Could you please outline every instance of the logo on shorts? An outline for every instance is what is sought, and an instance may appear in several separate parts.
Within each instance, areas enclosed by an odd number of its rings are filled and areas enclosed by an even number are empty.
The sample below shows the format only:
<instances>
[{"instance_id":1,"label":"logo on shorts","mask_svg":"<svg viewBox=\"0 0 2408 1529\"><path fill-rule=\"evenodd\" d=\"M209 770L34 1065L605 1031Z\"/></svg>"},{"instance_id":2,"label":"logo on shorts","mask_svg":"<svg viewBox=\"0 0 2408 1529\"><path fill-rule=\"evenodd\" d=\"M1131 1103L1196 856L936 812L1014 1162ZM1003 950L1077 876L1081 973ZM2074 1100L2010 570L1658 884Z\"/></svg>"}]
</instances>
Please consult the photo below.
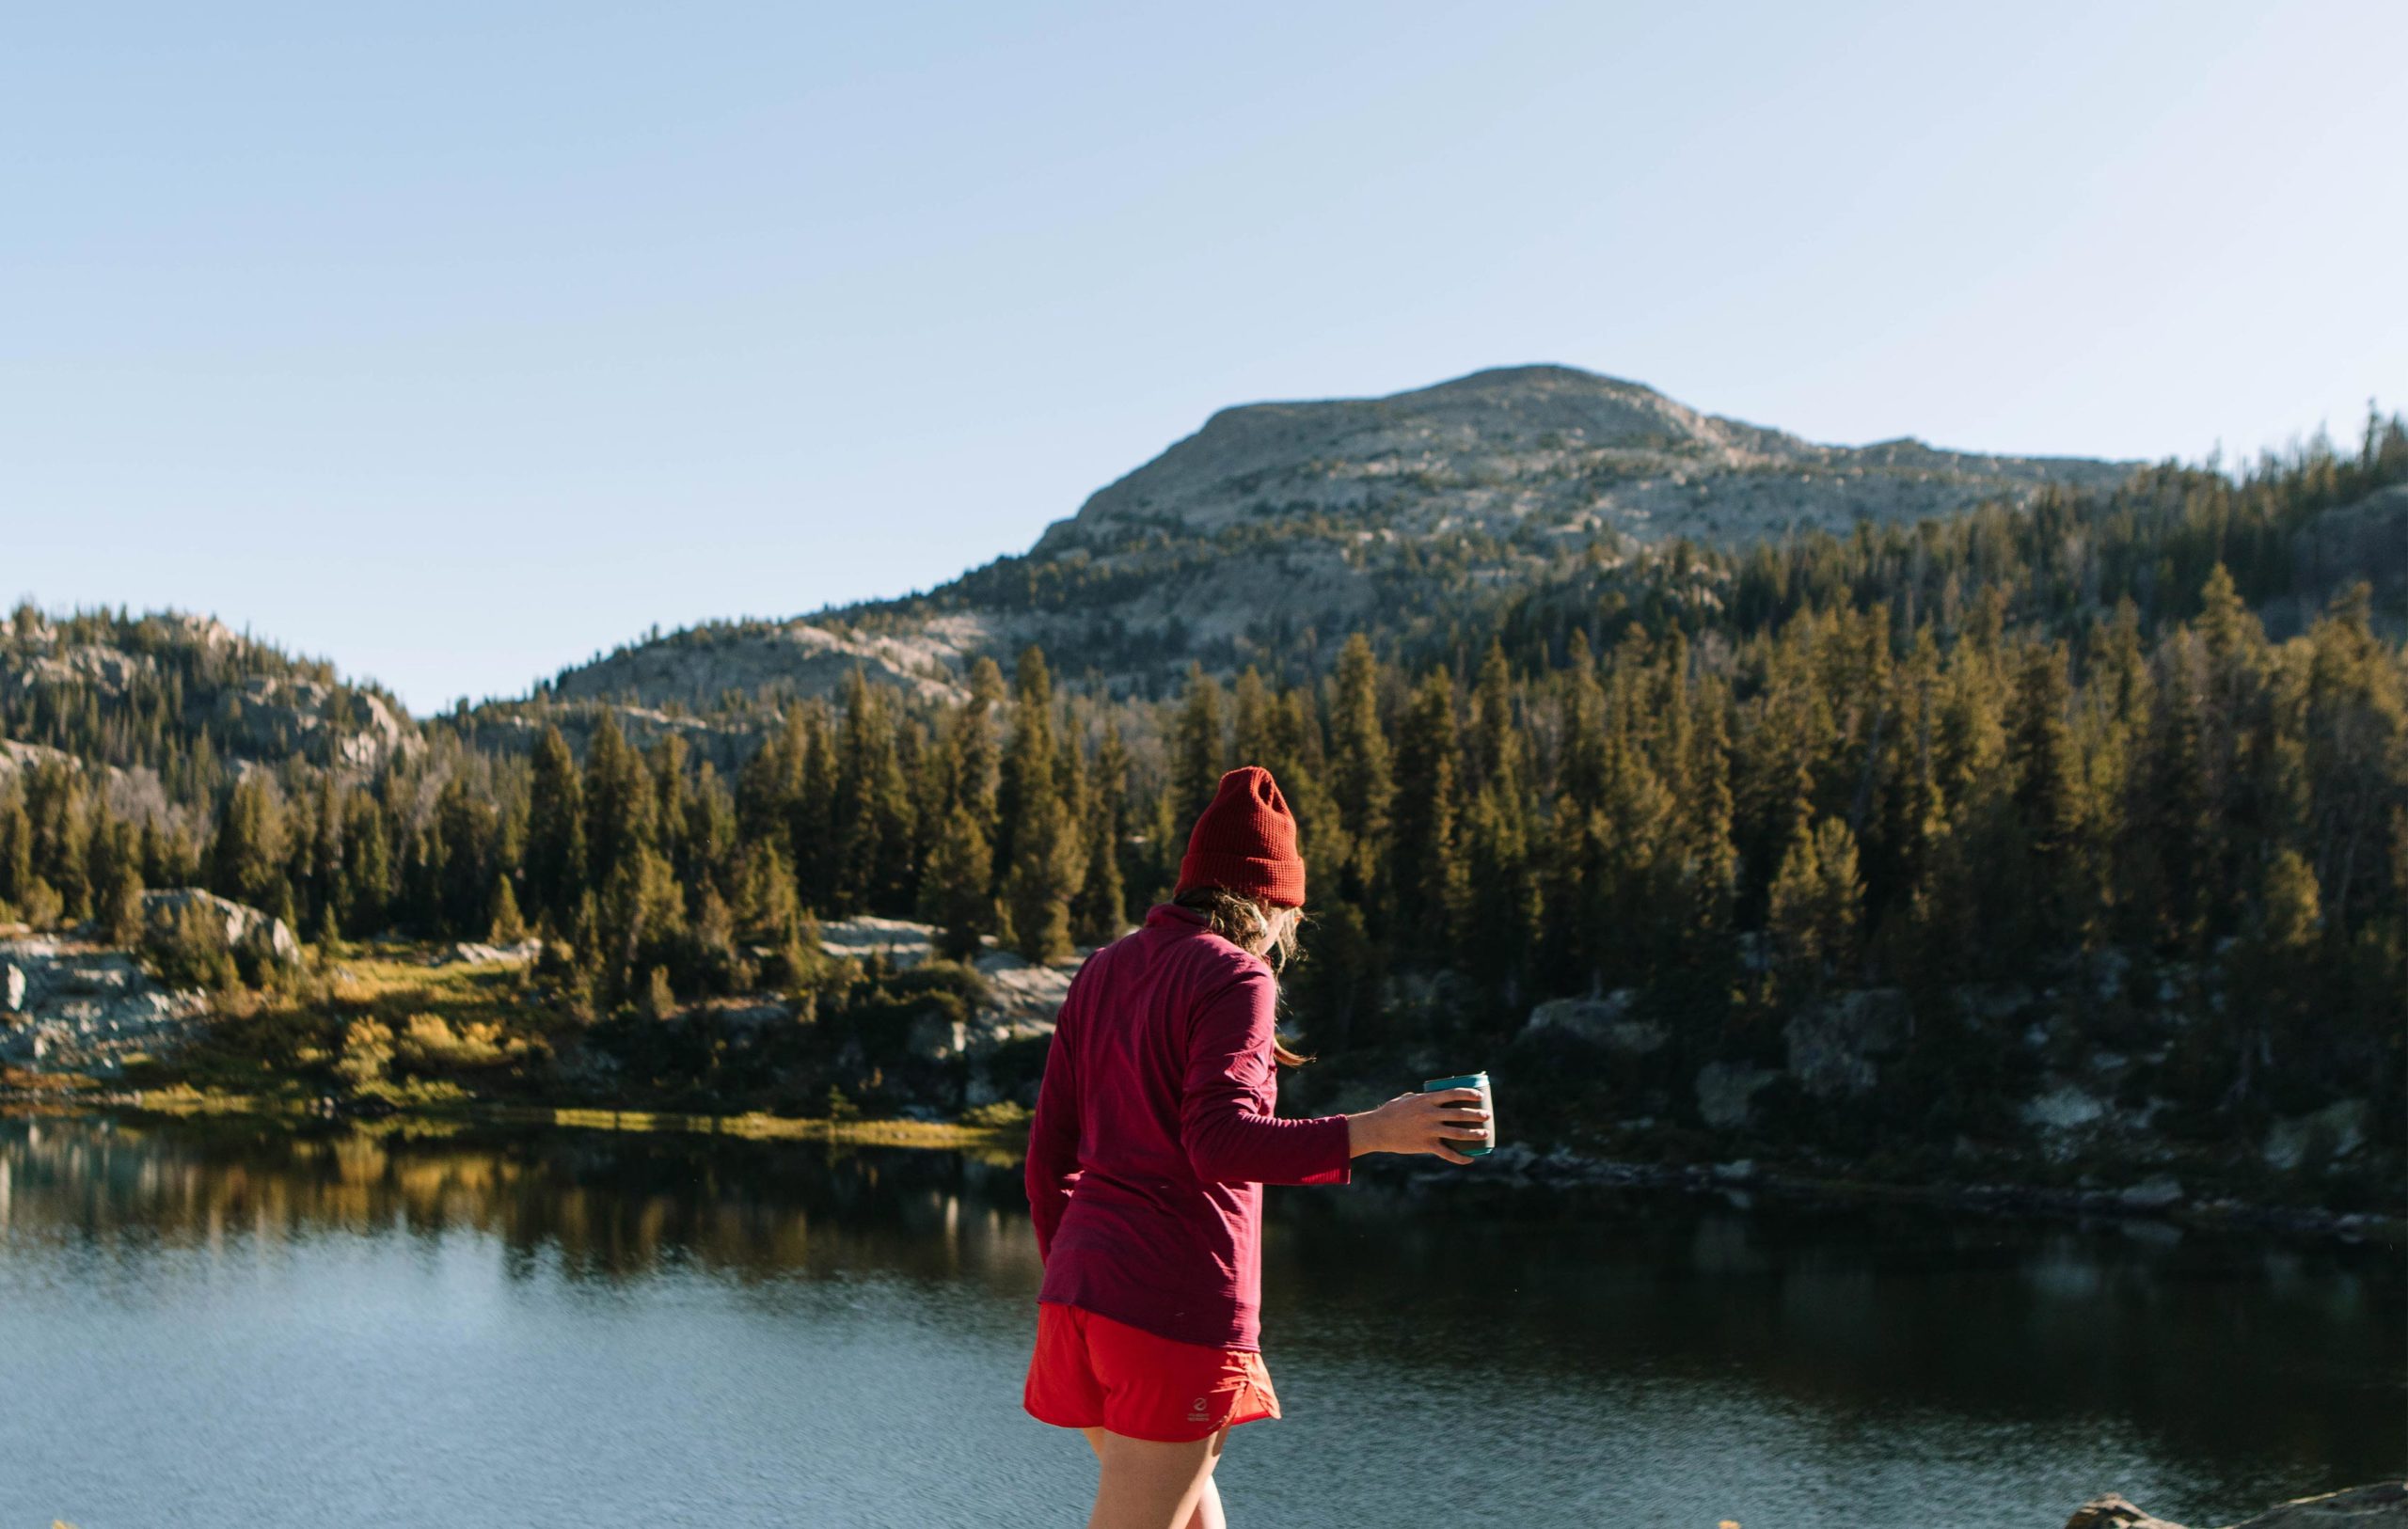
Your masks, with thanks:
<instances>
[{"instance_id":1,"label":"logo on shorts","mask_svg":"<svg viewBox=\"0 0 2408 1529\"><path fill-rule=\"evenodd\" d=\"M1206 1397L1198 1396L1194 1401L1187 1421L1194 1422L1202 1422L1209 1421Z\"/></svg>"}]
</instances>

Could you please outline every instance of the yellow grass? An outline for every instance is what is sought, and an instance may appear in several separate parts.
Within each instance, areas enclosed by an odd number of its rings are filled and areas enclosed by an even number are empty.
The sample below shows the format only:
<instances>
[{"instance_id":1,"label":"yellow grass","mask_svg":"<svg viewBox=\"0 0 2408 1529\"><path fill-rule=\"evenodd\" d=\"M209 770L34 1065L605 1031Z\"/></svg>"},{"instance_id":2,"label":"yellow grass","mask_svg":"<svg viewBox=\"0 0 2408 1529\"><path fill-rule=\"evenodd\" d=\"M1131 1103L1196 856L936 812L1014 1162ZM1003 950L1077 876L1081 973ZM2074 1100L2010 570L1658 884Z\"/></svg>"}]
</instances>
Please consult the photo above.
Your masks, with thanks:
<instances>
[{"instance_id":1,"label":"yellow grass","mask_svg":"<svg viewBox=\"0 0 2408 1529\"><path fill-rule=\"evenodd\" d=\"M757 1112L736 1115L711 1115L600 1109L528 1106L490 1106L472 1111L475 1117L517 1123L582 1128L709 1134L760 1140L796 1140L954 1150L1022 1146L1026 1127L988 1127L948 1122L779 1117Z\"/></svg>"},{"instance_id":2,"label":"yellow grass","mask_svg":"<svg viewBox=\"0 0 2408 1529\"><path fill-rule=\"evenodd\" d=\"M418 961L359 952L328 963L336 974L323 979L323 986L300 996L299 1002L322 1006L347 1017L364 1016L379 1019L400 1032L414 1016L429 1012L439 1014L454 1027L480 1022L497 1024L506 1032L529 1017L532 1005L521 988L521 968L507 965L454 963L430 967Z\"/></svg>"},{"instance_id":3,"label":"yellow grass","mask_svg":"<svg viewBox=\"0 0 2408 1529\"><path fill-rule=\"evenodd\" d=\"M437 1020L452 1036L512 1037L556 1019L526 997L520 969L499 965L452 963L431 967L404 954L354 945L292 992L251 994L236 1001L234 1013L259 1016L320 1014L345 1020L373 1018L400 1036L432 1032ZM424 1125L480 1121L577 1128L692 1133L741 1138L971 1151L1004 1158L1016 1157L1025 1143L1026 1123L974 1124L891 1119L788 1118L755 1112L728 1115L481 1103L431 1098L393 1098L401 1111L389 1119ZM121 1105L169 1115L308 1114L315 1098L254 1091L247 1067L213 1069L202 1080L125 1092L78 1078L71 1085L87 1091L77 1103ZM47 1080L47 1085L66 1089L67 1080Z\"/></svg>"}]
</instances>

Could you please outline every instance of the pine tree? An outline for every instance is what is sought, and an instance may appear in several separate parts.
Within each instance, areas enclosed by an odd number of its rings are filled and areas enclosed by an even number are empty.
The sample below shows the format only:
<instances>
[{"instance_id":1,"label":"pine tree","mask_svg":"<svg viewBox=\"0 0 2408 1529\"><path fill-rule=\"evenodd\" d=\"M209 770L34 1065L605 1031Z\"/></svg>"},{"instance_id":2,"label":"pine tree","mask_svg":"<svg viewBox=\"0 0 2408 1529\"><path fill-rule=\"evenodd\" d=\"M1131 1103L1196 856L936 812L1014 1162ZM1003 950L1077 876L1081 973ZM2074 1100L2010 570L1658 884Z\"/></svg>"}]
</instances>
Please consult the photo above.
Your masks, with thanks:
<instances>
[{"instance_id":1,"label":"pine tree","mask_svg":"<svg viewBox=\"0 0 2408 1529\"><path fill-rule=\"evenodd\" d=\"M1024 812L1016 840L1016 859L1006 879L1006 897L1010 918L1013 947L1027 959L1038 962L1055 962L1070 954L1070 905L1085 868L1061 799L1048 792Z\"/></svg>"},{"instance_id":2,"label":"pine tree","mask_svg":"<svg viewBox=\"0 0 2408 1529\"><path fill-rule=\"evenodd\" d=\"M1397 915L1397 937L1402 949L1431 954L1453 950L1456 919L1465 910L1471 881L1456 829L1456 763L1458 755L1451 683L1445 670L1429 673L1416 688L1401 723L1397 744L1392 840L1388 847ZM1483 885L1483 896L1497 889Z\"/></svg>"},{"instance_id":3,"label":"pine tree","mask_svg":"<svg viewBox=\"0 0 2408 1529\"><path fill-rule=\"evenodd\" d=\"M1234 689L1231 749L1236 764L1267 764L1273 753L1274 700L1256 667L1250 665L1240 674Z\"/></svg>"},{"instance_id":4,"label":"pine tree","mask_svg":"<svg viewBox=\"0 0 2408 1529\"><path fill-rule=\"evenodd\" d=\"M1505 1013L1519 1008L1519 978L1537 937L1538 903L1529 847L1521 828L1522 815L1509 800L1505 783L1494 778L1474 798L1465 825L1465 851L1450 860L1461 869L1451 874L1446 893L1457 910L1451 923L1461 942L1459 961L1489 987Z\"/></svg>"},{"instance_id":5,"label":"pine tree","mask_svg":"<svg viewBox=\"0 0 2408 1529\"><path fill-rule=\"evenodd\" d=\"M1471 726L1467 745L1466 790L1475 794L1497 782L1499 808L1510 812L1518 808L1522 788L1522 745L1513 716L1512 678L1501 642L1492 639L1471 698Z\"/></svg>"},{"instance_id":6,"label":"pine tree","mask_svg":"<svg viewBox=\"0 0 2408 1529\"><path fill-rule=\"evenodd\" d=\"M792 821L795 805L800 796L806 744L800 708L789 703L782 713L780 726L739 770L736 791L736 809L738 829L746 844L774 843L781 858L790 865L794 858Z\"/></svg>"},{"instance_id":7,"label":"pine tree","mask_svg":"<svg viewBox=\"0 0 2408 1529\"><path fill-rule=\"evenodd\" d=\"M341 929L352 936L366 936L384 928L395 884L390 835L385 815L372 796L364 792L354 794L348 802L344 837L345 854L340 898Z\"/></svg>"},{"instance_id":8,"label":"pine tree","mask_svg":"<svg viewBox=\"0 0 2408 1529\"><path fill-rule=\"evenodd\" d=\"M799 891L806 909L835 907L839 875L839 839L835 826L840 765L825 706L816 701L803 709L803 766L800 791L794 803L790 837L794 849Z\"/></svg>"},{"instance_id":9,"label":"pine tree","mask_svg":"<svg viewBox=\"0 0 2408 1529\"><path fill-rule=\"evenodd\" d=\"M953 807L927 868L926 911L941 927L941 953L953 959L972 959L981 953L984 935L993 927L994 901L989 890L992 884L991 853L977 814L967 802Z\"/></svg>"},{"instance_id":10,"label":"pine tree","mask_svg":"<svg viewBox=\"0 0 2408 1529\"><path fill-rule=\"evenodd\" d=\"M2258 892L2256 915L2248 931L2230 950L2226 962L2229 990L2225 1021L2233 1034L2229 1103L2254 1098L2264 1091L2264 1075L2314 1042L2317 1023L2325 1009L2320 998L2327 977L2327 963L2321 958L2322 914L2319 884L2305 856L2287 847L2268 859Z\"/></svg>"},{"instance_id":11,"label":"pine tree","mask_svg":"<svg viewBox=\"0 0 2408 1529\"><path fill-rule=\"evenodd\" d=\"M618 862L600 897L597 911L598 967L605 994L631 997L634 973L666 962L685 930L684 899L668 861L647 844L640 843Z\"/></svg>"},{"instance_id":12,"label":"pine tree","mask_svg":"<svg viewBox=\"0 0 2408 1529\"><path fill-rule=\"evenodd\" d=\"M682 880L694 881L695 854L687 838L690 802L687 743L673 733L661 735L644 754L643 760L652 799L653 843L677 872Z\"/></svg>"},{"instance_id":13,"label":"pine tree","mask_svg":"<svg viewBox=\"0 0 2408 1529\"><path fill-rule=\"evenodd\" d=\"M1767 935L1782 986L1792 994L1816 991L1830 975L1846 972L1854 963L1861 908L1856 844L1844 821L1831 816L1795 836L1785 852L1769 891Z\"/></svg>"},{"instance_id":14,"label":"pine tree","mask_svg":"<svg viewBox=\"0 0 2408 1529\"><path fill-rule=\"evenodd\" d=\"M998 770L996 824L991 836L998 878L1006 875L1019 858L1019 832L1040 804L1053 796L1052 681L1041 650L1033 644L1022 651L1017 665L1015 701L1008 743Z\"/></svg>"},{"instance_id":15,"label":"pine tree","mask_svg":"<svg viewBox=\"0 0 2408 1529\"><path fill-rule=\"evenodd\" d=\"M511 879L507 875L497 876L491 898L491 914L486 939L497 946L514 946L528 938L528 932Z\"/></svg>"},{"instance_id":16,"label":"pine tree","mask_svg":"<svg viewBox=\"0 0 2408 1529\"><path fill-rule=\"evenodd\" d=\"M1121 867L1129 763L1118 727L1108 725L1089 779L1083 835L1087 854L1086 867L1072 909L1073 934L1082 941L1099 945L1117 937L1127 924L1125 882Z\"/></svg>"},{"instance_id":17,"label":"pine tree","mask_svg":"<svg viewBox=\"0 0 2408 1529\"><path fill-rule=\"evenodd\" d=\"M586 812L587 877L590 884L605 884L640 849L653 843L653 785L639 755L626 742L612 715L604 711L590 742L583 780Z\"/></svg>"},{"instance_id":18,"label":"pine tree","mask_svg":"<svg viewBox=\"0 0 2408 1529\"><path fill-rule=\"evenodd\" d=\"M339 900L343 861L342 815L335 777L331 770L321 777L312 815L312 836L306 880L312 915L323 924L325 911Z\"/></svg>"},{"instance_id":19,"label":"pine tree","mask_svg":"<svg viewBox=\"0 0 2408 1529\"><path fill-rule=\"evenodd\" d=\"M2021 910L2030 951L2052 951L2062 948L2080 927L2078 856L2083 829L2079 768L2067 718L2070 698L2062 651L2049 644L2029 644L2018 664L2005 722L2007 764L2014 783L2011 796L2024 866L2013 904Z\"/></svg>"},{"instance_id":20,"label":"pine tree","mask_svg":"<svg viewBox=\"0 0 2408 1529\"><path fill-rule=\"evenodd\" d=\"M875 703L862 670L856 668L848 675L836 734L837 775L832 815L835 869L832 906L841 913L864 909L878 876L882 820L875 800L886 741L883 716Z\"/></svg>"},{"instance_id":21,"label":"pine tree","mask_svg":"<svg viewBox=\"0 0 2408 1529\"><path fill-rule=\"evenodd\" d=\"M1862 891L1855 839L1844 820L1835 817L1826 819L1816 827L1814 860L1819 881L1816 896L1820 949L1827 970L1845 981L1853 974L1859 953Z\"/></svg>"},{"instance_id":22,"label":"pine tree","mask_svg":"<svg viewBox=\"0 0 2408 1529\"><path fill-rule=\"evenodd\" d=\"M283 865L287 844L285 819L281 801L264 774L252 774L239 780L222 812L211 851L211 887L219 893L256 907L272 910L282 901Z\"/></svg>"},{"instance_id":23,"label":"pine tree","mask_svg":"<svg viewBox=\"0 0 2408 1529\"><path fill-rule=\"evenodd\" d=\"M1730 782L1726 727L1720 693L1709 690L1699 695L1693 748L1698 773L1690 794L1693 805L1685 827L1685 868L1687 879L1687 948L1692 963L1706 964L1727 949L1739 870L1738 854L1734 836L1735 800Z\"/></svg>"},{"instance_id":24,"label":"pine tree","mask_svg":"<svg viewBox=\"0 0 2408 1529\"><path fill-rule=\"evenodd\" d=\"M1000 764L994 732L993 713L1006 694L1000 670L991 658L982 655L974 662L969 680L969 699L957 719L956 778L952 801L968 806L982 832L991 839L996 813Z\"/></svg>"},{"instance_id":25,"label":"pine tree","mask_svg":"<svg viewBox=\"0 0 2408 1529\"><path fill-rule=\"evenodd\" d=\"M1199 665L1191 665L1174 743L1176 814L1180 822L1193 823L1212 799L1225 768L1220 686Z\"/></svg>"},{"instance_id":26,"label":"pine tree","mask_svg":"<svg viewBox=\"0 0 2408 1529\"><path fill-rule=\"evenodd\" d=\"M141 944L145 927L144 889L137 864L130 858L120 859L113 868L103 892L100 916L108 941L117 947L130 949Z\"/></svg>"},{"instance_id":27,"label":"pine tree","mask_svg":"<svg viewBox=\"0 0 2408 1529\"><path fill-rule=\"evenodd\" d=\"M1032 646L1021 657L1012 738L1003 769L1012 859L1004 873L1003 892L1013 947L1031 961L1054 961L1069 954L1069 907L1085 869L1076 832L1058 790L1053 729L1051 679L1040 651Z\"/></svg>"},{"instance_id":28,"label":"pine tree","mask_svg":"<svg viewBox=\"0 0 2408 1529\"><path fill-rule=\"evenodd\" d=\"M657 964L650 968L642 1004L642 1012L646 1017L658 1021L671 1019L678 1014L678 1004L666 966Z\"/></svg>"},{"instance_id":29,"label":"pine tree","mask_svg":"<svg viewBox=\"0 0 2408 1529\"><path fill-rule=\"evenodd\" d=\"M1367 638L1358 631L1349 637L1338 662L1331 722L1331 792L1352 855L1338 866L1340 894L1360 904L1375 899L1380 859L1387 839L1392 787L1388 746L1378 717L1378 669Z\"/></svg>"},{"instance_id":30,"label":"pine tree","mask_svg":"<svg viewBox=\"0 0 2408 1529\"><path fill-rule=\"evenodd\" d=\"M747 844L742 854L738 901L735 911L742 935L751 942L770 951L770 966L766 975L777 985L790 987L801 985L814 969L815 937L805 939L806 923L791 868L774 837Z\"/></svg>"},{"instance_id":31,"label":"pine tree","mask_svg":"<svg viewBox=\"0 0 2408 1529\"><path fill-rule=\"evenodd\" d=\"M23 901L35 877L32 826L22 796L12 794L0 810L0 900L13 904Z\"/></svg>"}]
</instances>

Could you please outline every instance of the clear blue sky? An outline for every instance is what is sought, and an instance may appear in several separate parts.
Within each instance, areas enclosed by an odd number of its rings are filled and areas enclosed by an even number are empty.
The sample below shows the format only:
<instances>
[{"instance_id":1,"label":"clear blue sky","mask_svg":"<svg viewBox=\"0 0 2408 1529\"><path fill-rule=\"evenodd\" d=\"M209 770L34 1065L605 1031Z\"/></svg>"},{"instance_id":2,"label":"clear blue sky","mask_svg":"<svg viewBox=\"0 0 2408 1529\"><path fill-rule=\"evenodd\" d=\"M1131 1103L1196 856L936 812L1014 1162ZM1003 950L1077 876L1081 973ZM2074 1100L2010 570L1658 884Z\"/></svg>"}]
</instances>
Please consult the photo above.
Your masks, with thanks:
<instances>
[{"instance_id":1,"label":"clear blue sky","mask_svg":"<svg viewBox=\"0 0 2408 1529\"><path fill-rule=\"evenodd\" d=\"M1552 359L1648 382L1696 406L1841 443L1910 434L1954 448L2140 457L2240 455L2408 402L2408 139L2399 98L2408 12L2399 1L2035 5L968 5L253 4L20 7L0 43L0 597L201 608L394 686L415 709L504 693L650 626L910 591L1009 550L1228 402L1393 391L1497 364Z\"/></svg>"}]
</instances>

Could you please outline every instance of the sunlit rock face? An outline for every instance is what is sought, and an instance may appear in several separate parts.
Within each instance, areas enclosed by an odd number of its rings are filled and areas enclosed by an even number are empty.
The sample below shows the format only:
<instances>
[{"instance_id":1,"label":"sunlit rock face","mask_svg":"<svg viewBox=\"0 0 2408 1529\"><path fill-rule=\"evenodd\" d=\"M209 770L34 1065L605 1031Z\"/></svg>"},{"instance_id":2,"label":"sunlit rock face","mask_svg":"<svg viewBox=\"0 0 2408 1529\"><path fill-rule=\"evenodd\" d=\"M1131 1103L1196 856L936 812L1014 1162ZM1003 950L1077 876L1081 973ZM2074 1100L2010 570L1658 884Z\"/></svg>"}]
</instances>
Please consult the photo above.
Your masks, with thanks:
<instances>
[{"instance_id":1,"label":"sunlit rock face","mask_svg":"<svg viewBox=\"0 0 2408 1529\"><path fill-rule=\"evenodd\" d=\"M789 622L722 623L653 638L562 671L539 700L711 710L732 694L756 698L830 694L855 673L915 696L955 695L975 656L1009 657L1033 641L1070 673L1094 670L1119 689L1145 689L1199 661L1217 672L1250 661L1326 664L1350 630L1398 630L1431 610L1481 599L1589 560L1607 566L1677 538L1735 547L1805 531L1910 521L1998 502L2020 507L2050 488L2109 489L2129 475L2131 464L1956 453L1905 439L1859 448L1827 446L1694 409L1640 384L1545 364L1495 370L1385 398L1258 403L1228 408L1048 528L1025 556L1000 560L918 597L836 608Z\"/></svg>"},{"instance_id":2,"label":"sunlit rock face","mask_svg":"<svg viewBox=\"0 0 2408 1529\"><path fill-rule=\"evenodd\" d=\"M1074 518L1052 526L1031 554L1039 558L1084 547L1100 552L1153 528L1204 535L1251 523L1327 514L1389 537L1431 536L1470 528L1508 535L1529 527L1560 535L1607 528L1649 541L1678 535L1738 544L1805 528L1845 530L1854 524L1948 512L1989 499L2024 499L2047 486L2113 487L2130 465L2086 460L2004 457L1940 450L1909 439L1856 448L1826 446L1693 409L1644 386L1557 365L1496 369L1389 398L1243 405L1218 412L1198 432L1091 497Z\"/></svg>"},{"instance_id":3,"label":"sunlit rock face","mask_svg":"<svg viewBox=\"0 0 2408 1529\"><path fill-rule=\"evenodd\" d=\"M172 696L171 717L184 729L206 730L218 749L237 760L278 760L295 754L325 764L365 768L420 746L418 728L393 701L372 688L341 683L326 664L295 659L207 617L166 611L118 624L92 641L93 621L51 622L27 606L0 631L0 717L137 707ZM22 739L0 750L0 782L56 752ZM112 780L130 773L110 768Z\"/></svg>"},{"instance_id":4,"label":"sunlit rock face","mask_svg":"<svg viewBox=\"0 0 2408 1529\"><path fill-rule=\"evenodd\" d=\"M199 992L169 990L151 979L129 954L62 937L29 936L0 942L0 1062L37 1071L71 1071L110 1077L133 1057L170 1053L188 1040L209 1013L207 999Z\"/></svg>"}]
</instances>

